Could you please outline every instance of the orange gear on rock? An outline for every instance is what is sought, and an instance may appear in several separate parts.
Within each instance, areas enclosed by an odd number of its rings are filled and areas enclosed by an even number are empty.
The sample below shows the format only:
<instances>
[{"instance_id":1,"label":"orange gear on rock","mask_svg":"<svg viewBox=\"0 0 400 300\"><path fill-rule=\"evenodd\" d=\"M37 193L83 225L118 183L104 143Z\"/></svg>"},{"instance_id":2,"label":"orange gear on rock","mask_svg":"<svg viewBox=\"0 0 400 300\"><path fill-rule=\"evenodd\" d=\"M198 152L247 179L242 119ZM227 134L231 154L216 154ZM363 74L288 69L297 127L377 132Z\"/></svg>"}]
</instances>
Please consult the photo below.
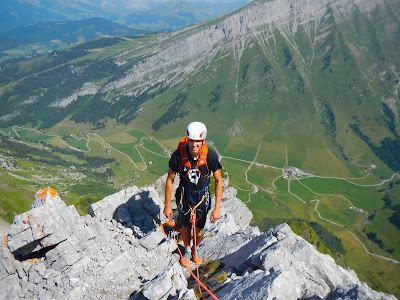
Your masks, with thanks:
<instances>
[{"instance_id":1,"label":"orange gear on rock","mask_svg":"<svg viewBox=\"0 0 400 300\"><path fill-rule=\"evenodd\" d=\"M40 189L37 193L38 193L37 196L43 199L47 194L49 191L51 196L51 197L55 197L57 194L57 192L53 189L50 187L48 187L44 189Z\"/></svg>"}]
</instances>

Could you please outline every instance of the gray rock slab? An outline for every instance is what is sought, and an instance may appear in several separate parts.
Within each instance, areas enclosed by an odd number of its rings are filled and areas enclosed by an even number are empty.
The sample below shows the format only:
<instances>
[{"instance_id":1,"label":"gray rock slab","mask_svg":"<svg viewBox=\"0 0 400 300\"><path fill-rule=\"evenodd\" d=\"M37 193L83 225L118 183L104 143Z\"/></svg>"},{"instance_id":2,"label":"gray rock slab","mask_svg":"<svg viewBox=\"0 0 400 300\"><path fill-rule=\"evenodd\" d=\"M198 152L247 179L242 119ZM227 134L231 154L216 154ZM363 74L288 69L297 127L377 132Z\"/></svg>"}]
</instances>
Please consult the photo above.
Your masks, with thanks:
<instances>
[{"instance_id":1,"label":"gray rock slab","mask_svg":"<svg viewBox=\"0 0 400 300\"><path fill-rule=\"evenodd\" d=\"M207 233L206 236L200 246L201 253L206 260L222 260L223 263L229 266L232 265L239 266L239 261L242 262L258 248L256 242L250 242L260 234L258 228L254 227L246 227L248 228L235 232L234 234L222 236L217 236Z\"/></svg>"},{"instance_id":2,"label":"gray rock slab","mask_svg":"<svg viewBox=\"0 0 400 300\"><path fill-rule=\"evenodd\" d=\"M152 280L146 283L142 291L143 296L148 299L157 299L164 300L169 299L173 296L176 296L183 292L187 292L187 281L182 271L182 268L179 264L175 263L171 266L169 266L163 270L163 272Z\"/></svg>"},{"instance_id":3,"label":"gray rock slab","mask_svg":"<svg viewBox=\"0 0 400 300\"><path fill-rule=\"evenodd\" d=\"M106 197L99 201L90 205L88 209L88 214L95 217L100 220L109 220L113 219L116 211L121 205L123 206L139 192L139 187L133 186L127 189L111 195Z\"/></svg>"},{"instance_id":4,"label":"gray rock slab","mask_svg":"<svg viewBox=\"0 0 400 300\"><path fill-rule=\"evenodd\" d=\"M140 240L140 244L147 250L149 251L152 250L158 246L161 242L161 241L165 239L165 235L162 233L160 229L157 230L152 232Z\"/></svg>"},{"instance_id":5,"label":"gray rock slab","mask_svg":"<svg viewBox=\"0 0 400 300\"><path fill-rule=\"evenodd\" d=\"M105 198L91 206L92 215L79 216L74 206L67 207L58 197L50 197L48 193L29 211L16 217L0 247L0 290L4 291L0 299L133 299L196 299L193 290L187 290L188 271L179 265L179 256L175 252L178 244L172 239L166 238L158 226L162 218L163 202L152 186L143 188L133 187ZM304 298L349 299L355 294L356 299L393 299L392 296L373 291L365 284L359 281L355 273L337 266L330 257L317 252L314 247L293 233L285 223L264 233L249 225L251 214L236 196L236 191L227 187L222 204L220 221L212 224L207 222L204 238L199 248L204 260L219 260L225 265L222 271L229 275L223 283L218 283L213 277L209 284L220 289L218 293L221 299L290 299Z\"/></svg>"},{"instance_id":6,"label":"gray rock slab","mask_svg":"<svg viewBox=\"0 0 400 300\"><path fill-rule=\"evenodd\" d=\"M0 246L0 280L1 280L15 273L16 271L16 265L17 263L14 258L11 254L7 247L4 244Z\"/></svg>"},{"instance_id":7,"label":"gray rock slab","mask_svg":"<svg viewBox=\"0 0 400 300\"><path fill-rule=\"evenodd\" d=\"M16 276L12 276L12 275L4 278L0 280L0 285L1 291L0 296L0 300L18 299L21 294L20 281L18 277Z\"/></svg>"}]
</instances>

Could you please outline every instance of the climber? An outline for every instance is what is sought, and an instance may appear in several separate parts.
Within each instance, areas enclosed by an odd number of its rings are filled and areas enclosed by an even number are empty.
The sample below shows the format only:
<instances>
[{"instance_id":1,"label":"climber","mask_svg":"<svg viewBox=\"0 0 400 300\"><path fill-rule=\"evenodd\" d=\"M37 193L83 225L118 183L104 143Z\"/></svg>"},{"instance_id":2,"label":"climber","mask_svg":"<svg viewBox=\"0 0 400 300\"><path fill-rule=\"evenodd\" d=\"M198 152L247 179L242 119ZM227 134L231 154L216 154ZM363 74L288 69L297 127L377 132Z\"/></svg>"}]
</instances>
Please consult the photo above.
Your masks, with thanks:
<instances>
[{"instance_id":1,"label":"climber","mask_svg":"<svg viewBox=\"0 0 400 300\"><path fill-rule=\"evenodd\" d=\"M179 214L179 218L182 223L182 228L181 233L185 248L185 252L181 260L181 265L188 266L192 254L193 262L197 264L202 264L202 259L199 254L199 245L203 237L203 229L206 221L207 215L211 207L211 199L209 191L209 185L211 172L215 180L215 206L210 215L210 221L213 223L219 219L222 193L222 187L221 166L218 159L218 155L206 146L205 141L207 134L206 126L200 122L192 122L187 127L186 135L179 144L177 150L173 153L169 162L169 169L166 181L164 215L170 219L174 216L170 205L174 176L179 173L180 182L175 194L175 198L177 203ZM195 228L195 236L191 234L192 228L192 212L195 212L196 219ZM191 242L193 238L193 244L191 249Z\"/></svg>"}]
</instances>

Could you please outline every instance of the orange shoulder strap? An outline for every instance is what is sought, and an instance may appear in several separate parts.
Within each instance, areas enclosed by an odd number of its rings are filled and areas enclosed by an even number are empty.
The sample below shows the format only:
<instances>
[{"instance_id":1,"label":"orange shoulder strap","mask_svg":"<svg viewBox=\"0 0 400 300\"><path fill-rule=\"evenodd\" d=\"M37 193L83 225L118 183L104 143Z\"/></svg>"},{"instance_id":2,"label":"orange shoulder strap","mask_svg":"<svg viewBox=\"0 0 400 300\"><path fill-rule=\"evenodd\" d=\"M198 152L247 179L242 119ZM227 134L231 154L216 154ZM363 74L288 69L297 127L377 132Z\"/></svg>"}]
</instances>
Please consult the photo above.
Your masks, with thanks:
<instances>
[{"instance_id":1,"label":"orange shoulder strap","mask_svg":"<svg viewBox=\"0 0 400 300\"><path fill-rule=\"evenodd\" d=\"M181 146L186 144L188 140L186 136L182 138L179 143L177 147L177 149L180 149Z\"/></svg>"},{"instance_id":2,"label":"orange shoulder strap","mask_svg":"<svg viewBox=\"0 0 400 300\"><path fill-rule=\"evenodd\" d=\"M186 146L188 138L184 137L185 138L182 138L178 145L178 150L179 148L181 160L180 168L181 170L184 165L186 167L187 173L191 166L188 157ZM208 171L207 160L208 149L207 144L203 143L199 159L197 161L197 167L204 165L206 165Z\"/></svg>"},{"instance_id":3,"label":"orange shoulder strap","mask_svg":"<svg viewBox=\"0 0 400 300\"><path fill-rule=\"evenodd\" d=\"M204 143L203 143L199 159L198 158L197 166L199 166L207 164L207 160L208 148L206 144Z\"/></svg>"},{"instance_id":4,"label":"orange shoulder strap","mask_svg":"<svg viewBox=\"0 0 400 300\"><path fill-rule=\"evenodd\" d=\"M186 169L189 170L191 166L190 165L190 164L186 150L186 145L188 140L186 136L184 137L183 137L179 143L177 148L180 152L181 163L180 164L180 168L181 170L183 166L186 166Z\"/></svg>"}]
</instances>

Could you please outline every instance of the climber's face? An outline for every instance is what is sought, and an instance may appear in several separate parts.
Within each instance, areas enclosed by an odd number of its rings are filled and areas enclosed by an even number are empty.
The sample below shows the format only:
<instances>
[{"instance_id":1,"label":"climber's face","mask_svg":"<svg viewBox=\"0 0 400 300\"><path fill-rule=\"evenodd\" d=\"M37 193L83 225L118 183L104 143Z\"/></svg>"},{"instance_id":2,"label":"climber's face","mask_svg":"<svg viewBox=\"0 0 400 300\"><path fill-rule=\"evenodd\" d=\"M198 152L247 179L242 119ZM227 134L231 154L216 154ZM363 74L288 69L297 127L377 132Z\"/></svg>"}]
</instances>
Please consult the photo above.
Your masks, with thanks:
<instances>
[{"instance_id":1,"label":"climber's face","mask_svg":"<svg viewBox=\"0 0 400 300\"><path fill-rule=\"evenodd\" d=\"M205 141L200 141L190 140L189 138L188 143L190 152L193 157L196 158L198 157L203 143Z\"/></svg>"}]
</instances>

